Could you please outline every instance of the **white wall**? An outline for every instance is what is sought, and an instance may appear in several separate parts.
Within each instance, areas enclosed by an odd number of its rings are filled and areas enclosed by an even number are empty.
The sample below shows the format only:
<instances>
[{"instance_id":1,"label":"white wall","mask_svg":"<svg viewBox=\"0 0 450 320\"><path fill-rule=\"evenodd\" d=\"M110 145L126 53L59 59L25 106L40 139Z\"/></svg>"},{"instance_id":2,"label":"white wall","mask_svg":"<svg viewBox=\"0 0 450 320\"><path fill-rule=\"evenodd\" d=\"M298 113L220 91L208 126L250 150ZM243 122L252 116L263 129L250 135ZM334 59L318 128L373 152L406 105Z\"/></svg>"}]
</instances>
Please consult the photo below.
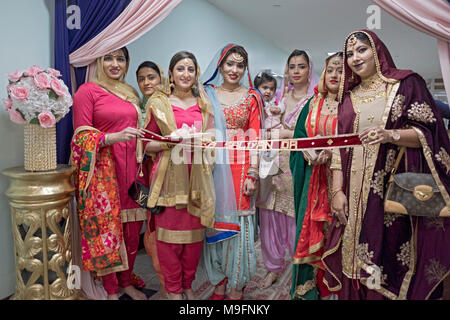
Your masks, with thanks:
<instances>
[{"instance_id":1,"label":"white wall","mask_svg":"<svg viewBox=\"0 0 450 320\"><path fill-rule=\"evenodd\" d=\"M13 1L2 1L0 12L0 38L2 42L2 47L0 51L0 103L6 96L7 74L16 70L22 70L34 64L46 67L51 66L52 58L52 41L51 28L53 17L53 10L48 1L24 0L17 0ZM0 300L14 293L15 287L15 269L10 210L8 199L4 194L10 184L8 178L0 174ZM12 123L1 102L0 113L0 171L12 167L23 165L23 126Z\"/></svg>"},{"instance_id":2,"label":"white wall","mask_svg":"<svg viewBox=\"0 0 450 320\"><path fill-rule=\"evenodd\" d=\"M252 80L261 69L269 69L282 74L286 60L289 54L275 47L259 35L249 29L233 18L225 14L205 0L185 0L177 6L167 18L143 36L127 46L130 52L131 60L127 81L138 90L135 73L139 64L147 59L153 61L161 66L166 75L171 57L178 51L185 50L192 52L196 56L202 71L204 71L218 50L229 43L235 43L244 46L249 55L249 64Z\"/></svg>"}]
</instances>

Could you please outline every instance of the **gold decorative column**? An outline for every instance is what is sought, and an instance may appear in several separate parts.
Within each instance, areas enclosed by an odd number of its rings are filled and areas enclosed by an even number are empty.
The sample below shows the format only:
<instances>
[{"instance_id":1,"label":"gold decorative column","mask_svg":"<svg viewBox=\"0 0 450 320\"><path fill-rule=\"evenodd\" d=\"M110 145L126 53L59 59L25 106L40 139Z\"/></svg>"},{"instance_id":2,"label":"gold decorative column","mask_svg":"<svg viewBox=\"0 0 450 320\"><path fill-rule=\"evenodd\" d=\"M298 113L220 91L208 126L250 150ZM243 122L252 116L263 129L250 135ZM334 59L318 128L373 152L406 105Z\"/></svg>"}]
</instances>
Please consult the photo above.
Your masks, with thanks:
<instances>
[{"instance_id":1,"label":"gold decorative column","mask_svg":"<svg viewBox=\"0 0 450 320\"><path fill-rule=\"evenodd\" d=\"M2 173L10 178L10 185L5 194L9 197L10 201L14 242L16 273L16 291L12 299L23 300L41 300L76 299L78 291L74 289L68 289L67 282L67 270L72 261L69 221L69 202L72 198L75 189L71 181L71 177L74 171L74 167L67 165L58 165L55 171L28 172L22 167L6 169Z\"/></svg>"}]
</instances>

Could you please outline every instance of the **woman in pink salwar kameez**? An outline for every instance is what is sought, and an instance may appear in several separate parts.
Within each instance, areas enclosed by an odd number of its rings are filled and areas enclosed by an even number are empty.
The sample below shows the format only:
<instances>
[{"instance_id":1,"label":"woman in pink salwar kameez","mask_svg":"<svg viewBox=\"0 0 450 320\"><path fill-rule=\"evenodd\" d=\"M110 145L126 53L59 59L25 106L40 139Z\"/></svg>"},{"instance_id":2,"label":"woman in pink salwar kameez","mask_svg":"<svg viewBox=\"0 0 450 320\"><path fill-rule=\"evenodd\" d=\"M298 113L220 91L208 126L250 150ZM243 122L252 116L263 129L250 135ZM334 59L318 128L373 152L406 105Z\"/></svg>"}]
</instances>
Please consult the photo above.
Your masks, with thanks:
<instances>
[{"instance_id":1,"label":"woman in pink salwar kameez","mask_svg":"<svg viewBox=\"0 0 450 320\"><path fill-rule=\"evenodd\" d=\"M145 147L146 153L155 158L153 168L149 177L150 193L148 203L149 207L159 206L164 208L162 213L155 215L156 243L158 257L168 298L172 300L181 300L183 292L189 300L195 299L191 286L201 257L206 227L212 227L214 220L214 212L215 196L212 175L212 164L203 161L204 150L197 148L175 146L151 140ZM183 51L174 55L169 65L170 91L159 90L150 97L146 107L146 129L159 135L173 135L185 137L190 133L200 133L214 127L211 105L198 80L200 71L195 56L188 52Z\"/></svg>"},{"instance_id":2,"label":"woman in pink salwar kameez","mask_svg":"<svg viewBox=\"0 0 450 320\"><path fill-rule=\"evenodd\" d=\"M101 278L109 299L118 299L119 287L133 299L142 300L146 299L146 295L132 286L132 272L138 249L140 232L144 221L147 217L146 210L139 207L128 195L128 189L135 179L138 169L138 162L142 152L137 137L143 137L143 132L139 129L141 124L138 92L124 82L129 64L129 56L128 51L125 47L100 57L97 62L97 77L91 82L83 84L74 95L73 100L74 130L78 130L84 127L98 130L104 134L100 144L100 148L110 148L118 189L123 237L125 244L126 254L120 272L97 273ZM88 237L84 246L82 242L84 256L88 247L91 252L89 256L93 255L93 251L98 250L97 243L94 247ZM102 238L105 245L111 238L110 233L103 233ZM80 225L82 230L93 227ZM96 222L102 229L102 220ZM99 259L103 259L100 254Z\"/></svg>"}]
</instances>

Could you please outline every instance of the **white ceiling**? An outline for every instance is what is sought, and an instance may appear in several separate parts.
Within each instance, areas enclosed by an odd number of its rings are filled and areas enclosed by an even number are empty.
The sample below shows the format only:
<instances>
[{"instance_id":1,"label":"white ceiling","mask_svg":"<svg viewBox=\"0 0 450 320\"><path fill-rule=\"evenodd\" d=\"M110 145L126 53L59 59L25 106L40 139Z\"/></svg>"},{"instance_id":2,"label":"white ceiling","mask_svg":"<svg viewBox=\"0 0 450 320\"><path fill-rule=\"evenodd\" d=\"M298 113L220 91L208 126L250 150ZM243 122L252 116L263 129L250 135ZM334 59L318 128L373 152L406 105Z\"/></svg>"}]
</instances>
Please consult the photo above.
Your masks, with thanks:
<instances>
[{"instance_id":1,"label":"white ceiling","mask_svg":"<svg viewBox=\"0 0 450 320\"><path fill-rule=\"evenodd\" d=\"M286 52L286 58L293 49L300 49L307 50L314 59L316 72L321 69L328 52L343 50L343 43L347 35L357 29L367 29L367 20L372 14L367 13L368 6L375 4L370 0L206 0L253 31L259 34L275 46ZM373 30L387 46L398 68L405 69L411 69L422 75L425 79L441 77L441 72L435 39L404 24L381 9L380 30ZM450 19L450 5L449 7L449 21Z\"/></svg>"}]
</instances>

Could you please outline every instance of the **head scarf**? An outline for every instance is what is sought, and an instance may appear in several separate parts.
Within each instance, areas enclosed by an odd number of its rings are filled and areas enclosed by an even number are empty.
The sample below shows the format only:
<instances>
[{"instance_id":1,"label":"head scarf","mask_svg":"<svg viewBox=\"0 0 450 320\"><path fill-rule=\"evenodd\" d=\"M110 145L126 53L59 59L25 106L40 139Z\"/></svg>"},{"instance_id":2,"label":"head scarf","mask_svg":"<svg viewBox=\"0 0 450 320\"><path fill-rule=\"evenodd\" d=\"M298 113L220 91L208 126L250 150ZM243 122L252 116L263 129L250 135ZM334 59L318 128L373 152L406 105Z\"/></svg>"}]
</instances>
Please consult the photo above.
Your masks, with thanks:
<instances>
[{"instance_id":1,"label":"head scarf","mask_svg":"<svg viewBox=\"0 0 450 320\"><path fill-rule=\"evenodd\" d=\"M115 95L120 98L131 103L135 107L137 114L137 122L136 127L139 128L141 127L143 122L142 120L143 116L140 106L140 100L138 92L132 86L128 85L125 81L129 66L130 58L127 62L125 71L119 80L112 79L105 74L103 66L104 60L104 56L97 58L97 68L96 77L92 81L110 93ZM137 162L141 163L144 156L143 153L143 144L141 139L136 139L136 154Z\"/></svg>"},{"instance_id":2,"label":"head scarf","mask_svg":"<svg viewBox=\"0 0 450 320\"><path fill-rule=\"evenodd\" d=\"M338 101L341 103L345 93L351 90L361 82L361 78L352 72L347 62L347 54L346 49L349 38L354 34L358 32L362 32L368 36L375 60L376 68L378 76L387 83L394 83L405 78L415 72L408 70L403 70L397 69L393 60L388 50L384 44L375 33L365 29L358 31L354 31L346 38L343 51L344 66L341 78L340 87L338 95Z\"/></svg>"},{"instance_id":3,"label":"head scarf","mask_svg":"<svg viewBox=\"0 0 450 320\"><path fill-rule=\"evenodd\" d=\"M213 173L214 185L216 193L215 216L215 230L210 230L207 234L206 239L208 243L212 243L224 240L237 235L239 228L239 218L235 196L234 185L231 173L229 155L227 150L216 149L216 162ZM214 120L216 136L216 141L225 141L227 137L226 121L223 112L221 104L213 87L217 87L223 83L223 77L220 72L219 67L224 58L230 49L236 46L236 44L228 44L216 53L203 75L203 82L207 93L211 101L214 114ZM254 90L252 91L252 85L250 73L247 64L246 73L242 78L240 82L241 86L248 88L256 95L261 96Z\"/></svg>"},{"instance_id":4,"label":"head scarf","mask_svg":"<svg viewBox=\"0 0 450 320\"><path fill-rule=\"evenodd\" d=\"M138 92L132 86L128 85L125 81L129 66L129 58L127 62L126 68L124 73L119 80L112 79L107 76L104 71L103 66L104 60L104 56L97 58L97 70L96 77L92 81L109 92L115 95L124 100L129 102L138 107L139 107L140 101Z\"/></svg>"},{"instance_id":5,"label":"head scarf","mask_svg":"<svg viewBox=\"0 0 450 320\"><path fill-rule=\"evenodd\" d=\"M217 52L208 66L203 76L204 81L203 82L204 86L209 85L218 86L223 83L223 77L220 72L220 65L230 49L237 46L236 44L228 44ZM246 76L244 75L240 81L240 85L246 88L253 88L249 67L247 62L246 72Z\"/></svg>"},{"instance_id":6,"label":"head scarf","mask_svg":"<svg viewBox=\"0 0 450 320\"><path fill-rule=\"evenodd\" d=\"M276 92L276 96L278 101L281 101L289 91L293 90L294 86L290 82L286 84L287 79L288 75L289 61L287 61L285 67L284 72L284 76L281 84L281 88ZM314 89L318 83L318 78L315 72L314 71L314 65L312 60L309 54L308 53L309 65L309 79L310 79L307 92L307 97L304 99L309 99L314 93ZM299 104L300 105L304 103L303 99Z\"/></svg>"},{"instance_id":7,"label":"head scarf","mask_svg":"<svg viewBox=\"0 0 450 320\"><path fill-rule=\"evenodd\" d=\"M326 72L328 66L328 62L332 59L338 57L342 60L343 58L336 54L340 53L339 52L335 52L327 58L325 60L325 64L322 71L317 87L314 88L314 93L320 97L320 98L324 98L328 94L328 90L326 86L325 78ZM343 63L342 61L342 65L343 67Z\"/></svg>"}]
</instances>

